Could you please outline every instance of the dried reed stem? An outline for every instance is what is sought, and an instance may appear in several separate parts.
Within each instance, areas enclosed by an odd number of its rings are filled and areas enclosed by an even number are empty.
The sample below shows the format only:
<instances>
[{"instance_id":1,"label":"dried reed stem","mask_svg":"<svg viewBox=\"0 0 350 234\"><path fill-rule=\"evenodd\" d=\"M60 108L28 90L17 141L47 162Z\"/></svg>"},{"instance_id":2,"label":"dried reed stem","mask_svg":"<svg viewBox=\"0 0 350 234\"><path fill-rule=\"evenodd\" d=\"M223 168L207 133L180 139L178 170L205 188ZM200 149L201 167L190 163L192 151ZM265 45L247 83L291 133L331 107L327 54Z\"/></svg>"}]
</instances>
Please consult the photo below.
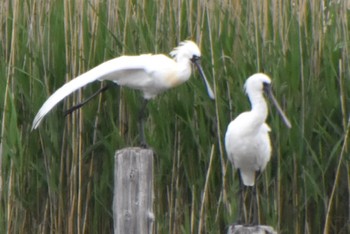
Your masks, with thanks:
<instances>
[{"instance_id":1,"label":"dried reed stem","mask_svg":"<svg viewBox=\"0 0 350 234\"><path fill-rule=\"evenodd\" d=\"M206 174L206 178L204 188L202 194L201 204L200 211L199 221L198 228L198 234L201 234L203 229L204 219L205 218L204 214L206 199L208 195L207 195L209 191L208 190L209 179L211 174L212 167L212 163L214 158L215 153L214 152L214 145L212 145L210 157L210 159L207 172Z\"/></svg>"}]
</instances>

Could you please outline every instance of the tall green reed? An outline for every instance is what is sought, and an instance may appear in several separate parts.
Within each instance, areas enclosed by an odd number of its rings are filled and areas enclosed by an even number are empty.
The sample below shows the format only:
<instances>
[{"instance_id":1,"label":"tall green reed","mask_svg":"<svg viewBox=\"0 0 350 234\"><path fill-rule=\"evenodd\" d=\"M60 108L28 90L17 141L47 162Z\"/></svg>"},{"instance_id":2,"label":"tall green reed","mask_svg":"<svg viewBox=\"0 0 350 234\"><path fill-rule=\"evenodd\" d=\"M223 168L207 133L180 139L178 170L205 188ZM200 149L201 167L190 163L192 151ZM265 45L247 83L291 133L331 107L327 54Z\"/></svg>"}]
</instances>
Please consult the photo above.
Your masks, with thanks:
<instances>
[{"instance_id":1,"label":"tall green reed","mask_svg":"<svg viewBox=\"0 0 350 234\"><path fill-rule=\"evenodd\" d=\"M33 116L48 96L64 83L105 60L124 54L155 53L168 53L180 40L193 39L200 45L206 74L213 83L217 98L214 103L208 98L196 72L189 82L160 96L149 104L146 132L147 139L155 152L155 209L156 215L155 232L160 233L213 233L224 232L226 227L234 222L236 215L238 183L223 148L223 136L230 120L250 107L243 90L244 81L250 74L261 71L272 76L275 92L292 121L293 128L287 131L272 108L268 122L272 128L273 156L259 183L260 193L260 218L262 222L273 226L281 233L346 233L349 229L349 211L344 204L349 204L349 160L345 136L348 123L349 64L348 49L348 12L345 2L321 1L292 1L288 2L270 1L141 1L64 1L6 0L0 3L1 15L1 57L0 68L4 77L0 86L0 101L3 112L1 119L0 176L0 229L9 232L63 233L68 232L81 233L110 232L112 226L113 154L119 148L137 145L138 137L136 112L139 106L140 93L122 88L111 90L68 118L63 118L62 111L97 90L102 84L93 84L74 94L52 111L37 131L30 132Z\"/></svg>"}]
</instances>

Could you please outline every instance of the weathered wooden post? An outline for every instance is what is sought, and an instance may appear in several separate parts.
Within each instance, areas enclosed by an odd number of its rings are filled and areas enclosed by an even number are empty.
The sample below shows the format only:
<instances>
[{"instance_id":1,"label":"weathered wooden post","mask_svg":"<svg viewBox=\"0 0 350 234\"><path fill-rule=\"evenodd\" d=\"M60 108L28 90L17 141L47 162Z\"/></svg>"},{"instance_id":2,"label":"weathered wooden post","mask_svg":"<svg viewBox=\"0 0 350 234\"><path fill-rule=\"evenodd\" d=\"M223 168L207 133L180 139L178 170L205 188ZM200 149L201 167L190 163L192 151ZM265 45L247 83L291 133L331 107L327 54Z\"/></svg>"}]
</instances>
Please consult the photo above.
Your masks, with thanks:
<instances>
[{"instance_id":1,"label":"weathered wooden post","mask_svg":"<svg viewBox=\"0 0 350 234\"><path fill-rule=\"evenodd\" d=\"M229 228L227 233L230 234L277 234L277 233L272 227L264 225L251 226L235 225L231 225Z\"/></svg>"},{"instance_id":2,"label":"weathered wooden post","mask_svg":"<svg viewBox=\"0 0 350 234\"><path fill-rule=\"evenodd\" d=\"M132 234L136 233L143 234L151 234L153 230L154 215L153 212L153 199L154 195L153 188L153 151L149 149L137 148L125 148L116 152L115 157L114 186L113 208L114 230L114 234Z\"/></svg>"}]
</instances>

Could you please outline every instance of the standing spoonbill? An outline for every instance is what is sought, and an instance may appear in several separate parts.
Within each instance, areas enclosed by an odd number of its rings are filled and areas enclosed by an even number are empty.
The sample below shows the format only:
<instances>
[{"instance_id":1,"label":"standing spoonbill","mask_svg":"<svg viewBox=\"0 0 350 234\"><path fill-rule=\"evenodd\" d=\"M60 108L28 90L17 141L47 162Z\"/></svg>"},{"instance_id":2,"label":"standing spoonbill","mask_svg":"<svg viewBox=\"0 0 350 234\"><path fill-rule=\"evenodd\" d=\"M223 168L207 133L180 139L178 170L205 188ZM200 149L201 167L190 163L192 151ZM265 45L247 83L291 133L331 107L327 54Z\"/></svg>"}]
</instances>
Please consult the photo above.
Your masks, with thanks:
<instances>
[{"instance_id":1,"label":"standing spoonbill","mask_svg":"<svg viewBox=\"0 0 350 234\"><path fill-rule=\"evenodd\" d=\"M228 126L225 137L225 146L228 157L233 166L237 171L240 178L240 202L238 212L238 218L237 225L243 221L242 213L244 201L244 194L247 187L250 187L252 191L252 200L255 199L253 206L253 219L252 224L258 224L258 219L255 180L260 172L264 170L271 157L271 146L269 134L270 128L265 122L267 118L268 114L267 104L263 95L264 91L271 100L280 114L287 127L291 129L291 124L290 122L283 112L274 96L271 89L271 79L266 75L262 73L258 73L249 77L246 81L244 87L251 104L251 110L238 115Z\"/></svg>"},{"instance_id":2,"label":"standing spoonbill","mask_svg":"<svg viewBox=\"0 0 350 234\"><path fill-rule=\"evenodd\" d=\"M209 83L206 78L200 63L201 57L201 53L195 42L189 40L180 43L178 47L174 48L170 53L173 59L163 54L146 54L135 56L123 56L112 59L103 63L73 79L61 87L50 96L42 106L33 120L32 130L37 128L43 119L54 106L66 97L75 91L92 82L97 80L101 81L108 80L115 82L118 86L124 86L142 91L144 100L139 115L140 125L140 137L141 145L146 146L143 128L143 116L144 110L149 99L153 99L159 94L169 89L177 86L185 82L190 78L191 72L191 64L195 64L206 86L208 94L211 99L215 99L214 93L211 88ZM90 99L72 108L68 113L75 109L79 108ZM107 89L103 88L101 92Z\"/></svg>"}]
</instances>

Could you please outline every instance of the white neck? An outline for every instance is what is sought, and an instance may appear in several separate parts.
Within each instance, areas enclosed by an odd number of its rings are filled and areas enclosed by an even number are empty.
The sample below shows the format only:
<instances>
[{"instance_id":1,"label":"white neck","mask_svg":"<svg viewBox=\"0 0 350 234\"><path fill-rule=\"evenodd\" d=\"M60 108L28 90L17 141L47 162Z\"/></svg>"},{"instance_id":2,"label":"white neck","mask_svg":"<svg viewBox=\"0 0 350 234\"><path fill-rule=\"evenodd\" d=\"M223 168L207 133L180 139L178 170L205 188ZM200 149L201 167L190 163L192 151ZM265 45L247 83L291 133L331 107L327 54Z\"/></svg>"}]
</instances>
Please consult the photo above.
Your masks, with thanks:
<instances>
[{"instance_id":1,"label":"white neck","mask_svg":"<svg viewBox=\"0 0 350 234\"><path fill-rule=\"evenodd\" d=\"M178 79L181 80L182 83L187 81L190 78L191 74L191 70L192 70L191 66L191 62L187 59L183 58L182 60L181 58L177 60L178 68Z\"/></svg>"},{"instance_id":2,"label":"white neck","mask_svg":"<svg viewBox=\"0 0 350 234\"><path fill-rule=\"evenodd\" d=\"M259 125L263 124L266 120L268 114L268 110L267 105L265 99L262 94L263 93L257 93L259 94L250 95L249 97L251 104L252 107L251 112L255 114L254 116L255 122L258 126Z\"/></svg>"}]
</instances>

